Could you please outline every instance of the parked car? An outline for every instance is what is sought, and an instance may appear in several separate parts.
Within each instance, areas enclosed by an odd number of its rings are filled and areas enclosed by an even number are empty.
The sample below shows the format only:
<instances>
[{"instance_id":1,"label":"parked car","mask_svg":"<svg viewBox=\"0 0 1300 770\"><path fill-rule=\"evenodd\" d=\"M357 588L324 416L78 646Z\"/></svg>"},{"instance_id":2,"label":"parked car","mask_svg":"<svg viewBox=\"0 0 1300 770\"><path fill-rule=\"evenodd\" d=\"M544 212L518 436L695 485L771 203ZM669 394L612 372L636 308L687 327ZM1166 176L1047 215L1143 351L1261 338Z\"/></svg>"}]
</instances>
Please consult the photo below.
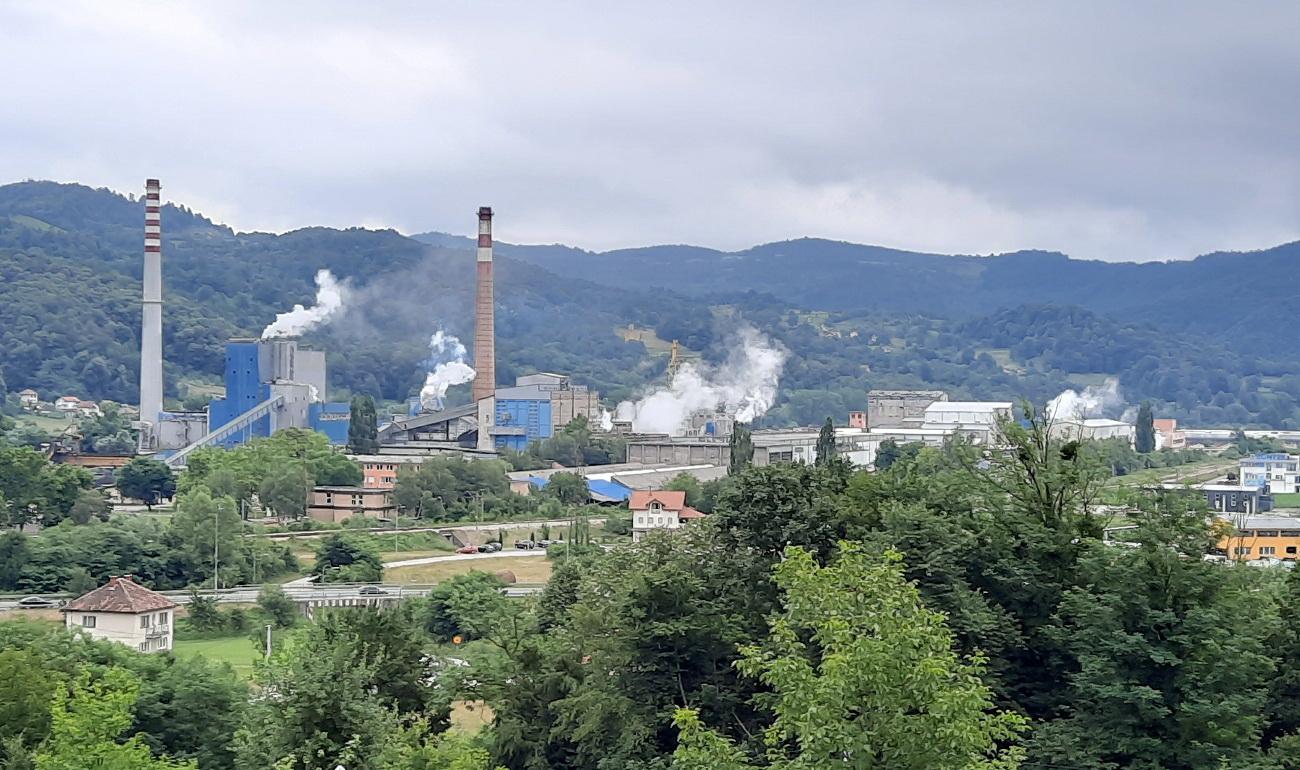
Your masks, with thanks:
<instances>
[{"instance_id":1,"label":"parked car","mask_svg":"<svg viewBox=\"0 0 1300 770\"><path fill-rule=\"evenodd\" d=\"M537 547L545 548L549 547L554 541L547 539L543 539L537 542Z\"/></svg>"},{"instance_id":2,"label":"parked car","mask_svg":"<svg viewBox=\"0 0 1300 770\"><path fill-rule=\"evenodd\" d=\"M492 542L487 544L486 543L489 552L498 552L502 550L502 545L498 542Z\"/></svg>"},{"instance_id":3,"label":"parked car","mask_svg":"<svg viewBox=\"0 0 1300 770\"><path fill-rule=\"evenodd\" d=\"M360 589L359 594L364 595L386 595L388 592L377 586L367 585L369 586L364 586Z\"/></svg>"},{"instance_id":4,"label":"parked car","mask_svg":"<svg viewBox=\"0 0 1300 770\"><path fill-rule=\"evenodd\" d=\"M520 541L516 541L515 546L516 549L530 550L536 548L537 544L530 540L524 540Z\"/></svg>"},{"instance_id":5,"label":"parked car","mask_svg":"<svg viewBox=\"0 0 1300 770\"><path fill-rule=\"evenodd\" d=\"M457 549L455 553L462 554L476 554L479 552L477 546L471 545L466 545Z\"/></svg>"},{"instance_id":6,"label":"parked car","mask_svg":"<svg viewBox=\"0 0 1300 770\"><path fill-rule=\"evenodd\" d=\"M17 607L24 609L37 609L52 608L61 606L61 602L38 596L29 596L17 601Z\"/></svg>"}]
</instances>

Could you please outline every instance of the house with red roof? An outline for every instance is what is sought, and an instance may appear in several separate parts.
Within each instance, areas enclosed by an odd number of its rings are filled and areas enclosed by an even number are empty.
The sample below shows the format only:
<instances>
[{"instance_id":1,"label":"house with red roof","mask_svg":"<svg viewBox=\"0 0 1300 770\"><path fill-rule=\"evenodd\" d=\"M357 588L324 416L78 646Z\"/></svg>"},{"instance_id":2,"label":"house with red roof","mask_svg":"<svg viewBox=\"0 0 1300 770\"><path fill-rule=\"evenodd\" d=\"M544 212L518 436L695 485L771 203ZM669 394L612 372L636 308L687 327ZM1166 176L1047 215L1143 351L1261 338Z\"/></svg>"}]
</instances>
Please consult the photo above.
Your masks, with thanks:
<instances>
[{"instance_id":1,"label":"house with red roof","mask_svg":"<svg viewBox=\"0 0 1300 770\"><path fill-rule=\"evenodd\" d=\"M70 602L63 609L66 627L80 629L91 637L113 641L130 646L142 652L168 651L172 649L174 636L174 611L177 605L164 595L137 584L127 576L111 578L106 584Z\"/></svg>"},{"instance_id":2,"label":"house with red roof","mask_svg":"<svg viewBox=\"0 0 1300 770\"><path fill-rule=\"evenodd\" d=\"M675 530L684 526L686 522L703 517L704 514L686 505L684 491L668 490L647 490L645 491L633 491L629 499L629 508L633 517L633 542L639 542L648 532L656 530Z\"/></svg>"}]
</instances>

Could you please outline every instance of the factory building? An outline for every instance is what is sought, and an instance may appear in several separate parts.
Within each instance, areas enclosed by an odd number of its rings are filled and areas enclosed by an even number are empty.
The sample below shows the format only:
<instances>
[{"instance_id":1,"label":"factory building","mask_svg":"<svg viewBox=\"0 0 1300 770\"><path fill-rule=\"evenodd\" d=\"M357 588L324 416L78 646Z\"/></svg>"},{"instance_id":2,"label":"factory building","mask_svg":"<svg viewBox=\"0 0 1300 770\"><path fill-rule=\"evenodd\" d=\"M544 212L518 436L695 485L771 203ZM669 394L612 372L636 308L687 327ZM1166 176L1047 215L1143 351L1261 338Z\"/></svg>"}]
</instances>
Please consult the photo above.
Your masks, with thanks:
<instances>
[{"instance_id":1,"label":"factory building","mask_svg":"<svg viewBox=\"0 0 1300 770\"><path fill-rule=\"evenodd\" d=\"M1136 428L1134 424L1106 418L1088 418L1084 419L1064 419L1053 421L1050 428L1051 435L1055 438L1063 440L1095 440L1120 439L1131 445L1135 444Z\"/></svg>"},{"instance_id":2,"label":"factory building","mask_svg":"<svg viewBox=\"0 0 1300 770\"><path fill-rule=\"evenodd\" d=\"M936 390L870 390L867 395L867 413L863 416L850 421L851 427L884 428L919 427L926 419L925 415L926 409L935 403L948 401L948 396L945 392Z\"/></svg>"},{"instance_id":3,"label":"factory building","mask_svg":"<svg viewBox=\"0 0 1300 770\"><path fill-rule=\"evenodd\" d=\"M227 344L225 366L226 395L209 403L208 433L223 433L211 442L223 446L235 446L257 437L265 437L287 427L308 428L325 434L332 444L346 444L350 415L348 403L326 403L327 375L324 352L302 348L296 339L234 339Z\"/></svg>"},{"instance_id":4,"label":"factory building","mask_svg":"<svg viewBox=\"0 0 1300 770\"><path fill-rule=\"evenodd\" d=\"M523 451L530 443L552 437L576 417L581 416L595 422L600 419L599 395L585 386L572 384L569 376L551 373L539 373L517 377L515 387L496 388L493 407L495 423L490 430L494 448Z\"/></svg>"}]
</instances>

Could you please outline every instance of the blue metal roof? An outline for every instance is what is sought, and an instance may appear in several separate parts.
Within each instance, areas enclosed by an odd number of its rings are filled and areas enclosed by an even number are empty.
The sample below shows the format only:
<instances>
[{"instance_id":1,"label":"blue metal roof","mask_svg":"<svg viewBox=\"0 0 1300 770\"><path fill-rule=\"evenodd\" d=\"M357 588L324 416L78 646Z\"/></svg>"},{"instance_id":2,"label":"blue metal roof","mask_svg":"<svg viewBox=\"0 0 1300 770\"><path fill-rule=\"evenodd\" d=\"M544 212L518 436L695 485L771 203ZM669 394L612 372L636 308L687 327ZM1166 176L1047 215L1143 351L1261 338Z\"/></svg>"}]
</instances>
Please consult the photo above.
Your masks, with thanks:
<instances>
[{"instance_id":1,"label":"blue metal roof","mask_svg":"<svg viewBox=\"0 0 1300 770\"><path fill-rule=\"evenodd\" d=\"M591 492L613 500L622 501L626 500L630 497L632 490L625 486L617 482L612 481L588 480L588 487Z\"/></svg>"}]
</instances>

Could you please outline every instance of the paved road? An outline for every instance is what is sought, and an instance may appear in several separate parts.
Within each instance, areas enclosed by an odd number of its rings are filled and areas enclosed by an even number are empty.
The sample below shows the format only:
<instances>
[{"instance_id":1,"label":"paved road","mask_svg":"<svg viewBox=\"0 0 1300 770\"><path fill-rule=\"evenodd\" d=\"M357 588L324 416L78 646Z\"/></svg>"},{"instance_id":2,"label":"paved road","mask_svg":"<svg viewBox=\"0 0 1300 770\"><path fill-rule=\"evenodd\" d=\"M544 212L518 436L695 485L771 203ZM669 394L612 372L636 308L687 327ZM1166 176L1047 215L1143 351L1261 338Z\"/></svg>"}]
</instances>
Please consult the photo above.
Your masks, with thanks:
<instances>
[{"instance_id":1,"label":"paved road","mask_svg":"<svg viewBox=\"0 0 1300 770\"><path fill-rule=\"evenodd\" d=\"M390 568L418 566L443 562L511 557L546 557L546 549L533 549L529 550L509 548L494 553L458 554L443 556L426 557L386 562L383 565L385 569Z\"/></svg>"},{"instance_id":2,"label":"paved road","mask_svg":"<svg viewBox=\"0 0 1300 770\"><path fill-rule=\"evenodd\" d=\"M290 585L286 584L283 588L289 597L299 602L326 600L380 600L397 599L427 595L432 585L381 584L357 585L325 585L318 587L311 584ZM255 602L262 586L242 586L216 591L200 591L200 595L215 597L219 603L237 603L250 604ZM504 592L509 596L524 596L542 592L544 584L516 584L505 587ZM0 612L21 611L16 603L20 597L0 597ZM186 604L191 600L188 591L163 591L162 593L178 604ZM71 597L47 594L46 599L67 599ZM373 593L376 588L383 593Z\"/></svg>"}]
</instances>

